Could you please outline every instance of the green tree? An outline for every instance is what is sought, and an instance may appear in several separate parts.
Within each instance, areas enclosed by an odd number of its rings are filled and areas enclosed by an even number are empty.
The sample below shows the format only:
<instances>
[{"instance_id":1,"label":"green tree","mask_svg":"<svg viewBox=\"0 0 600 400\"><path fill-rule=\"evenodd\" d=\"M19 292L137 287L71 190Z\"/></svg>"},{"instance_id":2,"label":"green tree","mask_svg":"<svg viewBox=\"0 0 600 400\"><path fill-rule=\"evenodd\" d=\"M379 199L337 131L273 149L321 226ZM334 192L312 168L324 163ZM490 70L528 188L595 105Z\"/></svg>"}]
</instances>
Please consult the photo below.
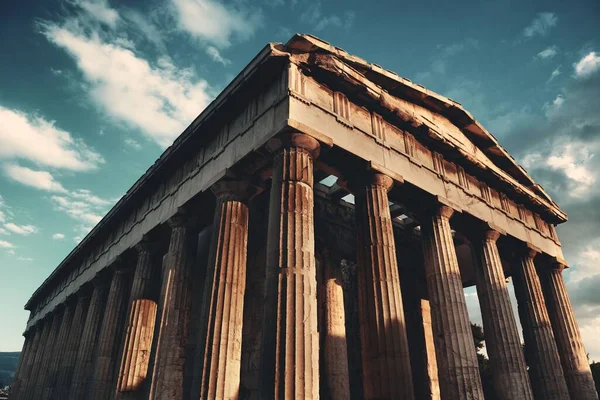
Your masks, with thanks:
<instances>
[{"instance_id":1,"label":"green tree","mask_svg":"<svg viewBox=\"0 0 600 400\"><path fill-rule=\"evenodd\" d=\"M477 351L477 356L479 368L484 394L486 400L493 400L497 399L494 388L492 378L492 372L489 364L489 360L483 351L485 344L485 338L483 328L479 325L471 323L471 326L474 343Z\"/></svg>"}]
</instances>

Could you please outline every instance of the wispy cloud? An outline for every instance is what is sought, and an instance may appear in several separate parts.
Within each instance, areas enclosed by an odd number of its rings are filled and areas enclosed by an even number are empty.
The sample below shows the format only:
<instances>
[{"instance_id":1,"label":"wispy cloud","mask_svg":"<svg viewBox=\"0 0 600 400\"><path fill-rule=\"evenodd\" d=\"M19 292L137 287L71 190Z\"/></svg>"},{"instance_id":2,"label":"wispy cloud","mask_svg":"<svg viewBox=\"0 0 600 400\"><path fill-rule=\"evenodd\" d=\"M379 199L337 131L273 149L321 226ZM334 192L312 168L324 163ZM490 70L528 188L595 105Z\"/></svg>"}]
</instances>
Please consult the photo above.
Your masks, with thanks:
<instances>
[{"instance_id":1,"label":"wispy cloud","mask_svg":"<svg viewBox=\"0 0 600 400\"><path fill-rule=\"evenodd\" d=\"M558 17L554 13L550 12L540 12L536 16L527 27L524 28L523 33L524 36L530 38L536 36L547 36L552 28L556 26L558 22Z\"/></svg>"},{"instance_id":2,"label":"wispy cloud","mask_svg":"<svg viewBox=\"0 0 600 400\"><path fill-rule=\"evenodd\" d=\"M352 11L347 10L338 14L325 14L322 10L321 2L320 1L307 6L304 11L300 16L300 20L305 23L309 23L315 31L319 32L329 28L338 28L347 30L351 28L355 20L356 14Z\"/></svg>"},{"instance_id":3,"label":"wispy cloud","mask_svg":"<svg viewBox=\"0 0 600 400\"><path fill-rule=\"evenodd\" d=\"M23 236L27 236L38 231L38 227L31 225L18 225L14 223L10 222L12 223L7 223L3 226L7 229L12 232Z\"/></svg>"},{"instance_id":4,"label":"wispy cloud","mask_svg":"<svg viewBox=\"0 0 600 400\"><path fill-rule=\"evenodd\" d=\"M46 191L51 192L65 193L68 191L57 181L56 181L52 174L46 171L35 170L15 164L5 164L3 167L4 174L11 179L17 182L27 186Z\"/></svg>"},{"instance_id":5,"label":"wispy cloud","mask_svg":"<svg viewBox=\"0 0 600 400\"><path fill-rule=\"evenodd\" d=\"M14 245L8 241L0 240L0 248L10 249L14 248Z\"/></svg>"},{"instance_id":6,"label":"wispy cloud","mask_svg":"<svg viewBox=\"0 0 600 400\"><path fill-rule=\"evenodd\" d=\"M212 60L221 64L225 66L231 64L230 60L223 57L222 56L217 48L213 46L209 46L206 48L206 52Z\"/></svg>"},{"instance_id":7,"label":"wispy cloud","mask_svg":"<svg viewBox=\"0 0 600 400\"><path fill-rule=\"evenodd\" d=\"M127 146L135 150L140 150L142 147L140 143L135 140L131 138L126 138L124 142Z\"/></svg>"},{"instance_id":8,"label":"wispy cloud","mask_svg":"<svg viewBox=\"0 0 600 400\"><path fill-rule=\"evenodd\" d=\"M65 235L61 233L56 233L52 235L52 239L57 240L63 240L65 237Z\"/></svg>"},{"instance_id":9,"label":"wispy cloud","mask_svg":"<svg viewBox=\"0 0 600 400\"><path fill-rule=\"evenodd\" d=\"M89 35L81 31L54 24L46 24L43 32L50 41L70 54L83 74L89 85L89 96L98 107L116 120L125 122L139 129L162 146L167 147L210 101L209 86L205 80L196 78L193 70L176 67L168 57L163 57L152 63L136 54L131 50L114 43L103 41L97 33Z\"/></svg>"},{"instance_id":10,"label":"wispy cloud","mask_svg":"<svg viewBox=\"0 0 600 400\"><path fill-rule=\"evenodd\" d=\"M115 9L111 8L106 0L78 0L74 3L85 10L88 16L95 19L99 22L113 28L116 26L120 18L118 13Z\"/></svg>"},{"instance_id":11,"label":"wispy cloud","mask_svg":"<svg viewBox=\"0 0 600 400\"><path fill-rule=\"evenodd\" d=\"M558 67L552 71L551 75L548 80L547 83L552 81L553 80L561 74L560 67L560 66Z\"/></svg>"},{"instance_id":12,"label":"wispy cloud","mask_svg":"<svg viewBox=\"0 0 600 400\"><path fill-rule=\"evenodd\" d=\"M580 60L574 64L575 76L578 78L586 78L600 70L600 56L597 55L596 52L591 52L586 55Z\"/></svg>"},{"instance_id":13,"label":"wispy cloud","mask_svg":"<svg viewBox=\"0 0 600 400\"><path fill-rule=\"evenodd\" d=\"M556 56L558 52L558 50L557 46L551 46L539 52L535 57L539 59L550 59Z\"/></svg>"},{"instance_id":14,"label":"wispy cloud","mask_svg":"<svg viewBox=\"0 0 600 400\"><path fill-rule=\"evenodd\" d=\"M179 28L183 31L204 42L219 48L229 47L234 39L242 41L252 36L261 25L263 20L263 15L261 9L249 6L242 2L234 2L226 5L214 0L172 0L173 9Z\"/></svg>"},{"instance_id":15,"label":"wispy cloud","mask_svg":"<svg viewBox=\"0 0 600 400\"><path fill-rule=\"evenodd\" d=\"M22 111L0 107L0 144L0 159L9 160L26 160L42 166L75 171L87 171L95 169L104 162L104 158L93 149L89 147L80 139L74 138L70 133L57 127L54 121L49 121L40 116L27 114Z\"/></svg>"}]
</instances>

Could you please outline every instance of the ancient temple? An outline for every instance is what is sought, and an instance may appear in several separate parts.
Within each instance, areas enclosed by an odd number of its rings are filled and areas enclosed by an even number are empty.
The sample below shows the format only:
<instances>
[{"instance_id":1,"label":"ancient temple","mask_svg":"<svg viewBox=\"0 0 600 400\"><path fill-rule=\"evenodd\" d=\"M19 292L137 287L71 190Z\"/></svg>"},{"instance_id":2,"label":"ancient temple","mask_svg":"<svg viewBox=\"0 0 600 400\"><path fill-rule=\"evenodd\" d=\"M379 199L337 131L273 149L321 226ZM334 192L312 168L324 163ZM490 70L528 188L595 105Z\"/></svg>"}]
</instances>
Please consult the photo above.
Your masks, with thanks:
<instances>
[{"instance_id":1,"label":"ancient temple","mask_svg":"<svg viewBox=\"0 0 600 400\"><path fill-rule=\"evenodd\" d=\"M567 266L555 228L568 217L484 128L458 103L310 35L296 35L286 44L268 44L188 127L32 295L25 308L31 312L24 334L25 344L10 399L361 399L484 399L463 288L476 285L496 395L500 399L598 399L562 273ZM508 276L513 278L519 313L513 315L506 283ZM515 318L520 318L525 352Z\"/></svg>"}]
</instances>

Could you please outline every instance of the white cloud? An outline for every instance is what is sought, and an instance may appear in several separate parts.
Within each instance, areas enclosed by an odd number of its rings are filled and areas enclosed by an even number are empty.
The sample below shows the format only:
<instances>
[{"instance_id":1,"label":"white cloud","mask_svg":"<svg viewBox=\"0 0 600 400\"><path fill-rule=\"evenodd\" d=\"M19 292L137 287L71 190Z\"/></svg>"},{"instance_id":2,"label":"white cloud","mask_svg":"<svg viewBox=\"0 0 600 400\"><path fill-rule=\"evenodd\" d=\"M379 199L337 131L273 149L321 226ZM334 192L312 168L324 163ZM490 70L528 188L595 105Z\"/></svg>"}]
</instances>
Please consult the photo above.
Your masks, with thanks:
<instances>
[{"instance_id":1,"label":"white cloud","mask_svg":"<svg viewBox=\"0 0 600 400\"><path fill-rule=\"evenodd\" d=\"M16 254L14 250L12 249L11 249L7 251L8 254L14 256ZM0 247L2 247L1 245Z\"/></svg>"},{"instance_id":2,"label":"white cloud","mask_svg":"<svg viewBox=\"0 0 600 400\"><path fill-rule=\"evenodd\" d=\"M77 5L87 12L88 16L98 21L113 28L116 26L119 19L119 15L115 9L111 8L106 0L81 0L76 2Z\"/></svg>"},{"instance_id":3,"label":"white cloud","mask_svg":"<svg viewBox=\"0 0 600 400\"><path fill-rule=\"evenodd\" d=\"M102 218L102 216L97 214L96 212L90 204L84 201L79 201L63 196L52 196L51 199L57 210L63 211L73 218L83 223L94 225L98 223Z\"/></svg>"},{"instance_id":4,"label":"white cloud","mask_svg":"<svg viewBox=\"0 0 600 400\"><path fill-rule=\"evenodd\" d=\"M28 115L18 110L13 110L0 106L0 144L0 159L14 160L19 159L27 160L39 165L76 171L84 171L96 169L98 165L104 162L103 158L80 139L75 139L67 132L55 126L55 122L47 120L39 116Z\"/></svg>"},{"instance_id":5,"label":"white cloud","mask_svg":"<svg viewBox=\"0 0 600 400\"><path fill-rule=\"evenodd\" d=\"M7 229L12 232L20 235L27 236L38 231L38 228L32 225L18 225L14 223L10 222L12 223L7 223L3 226Z\"/></svg>"},{"instance_id":6,"label":"white cloud","mask_svg":"<svg viewBox=\"0 0 600 400\"><path fill-rule=\"evenodd\" d=\"M0 234L3 235L10 235L10 234L6 229L2 228L0 228Z\"/></svg>"},{"instance_id":7,"label":"white cloud","mask_svg":"<svg viewBox=\"0 0 600 400\"><path fill-rule=\"evenodd\" d=\"M555 46L551 46L539 52L536 56L536 58L545 59L550 59L557 55L558 51L557 47Z\"/></svg>"},{"instance_id":8,"label":"white cloud","mask_svg":"<svg viewBox=\"0 0 600 400\"><path fill-rule=\"evenodd\" d=\"M129 138L126 138L124 142L126 145L136 150L140 150L142 146L141 145L140 143L133 139Z\"/></svg>"},{"instance_id":9,"label":"white cloud","mask_svg":"<svg viewBox=\"0 0 600 400\"><path fill-rule=\"evenodd\" d=\"M544 110L547 117L551 117L557 112L561 109L565 101L565 98L561 95L559 94L550 104L546 103L543 107Z\"/></svg>"},{"instance_id":10,"label":"white cloud","mask_svg":"<svg viewBox=\"0 0 600 400\"><path fill-rule=\"evenodd\" d=\"M262 23L262 12L258 9L247 7L240 2L233 4L225 5L213 0L173 0L172 3L174 12L180 28L194 37L219 48L229 47L233 38L243 40L252 36Z\"/></svg>"},{"instance_id":11,"label":"white cloud","mask_svg":"<svg viewBox=\"0 0 600 400\"><path fill-rule=\"evenodd\" d=\"M558 21L558 17L554 13L548 12L543 12L537 14L530 24L524 29L523 33L525 37L542 36L547 36L552 28L556 26Z\"/></svg>"},{"instance_id":12,"label":"white cloud","mask_svg":"<svg viewBox=\"0 0 600 400\"><path fill-rule=\"evenodd\" d=\"M17 256L17 260L24 261L33 261L34 259L32 258L19 256L18 258Z\"/></svg>"},{"instance_id":13,"label":"white cloud","mask_svg":"<svg viewBox=\"0 0 600 400\"><path fill-rule=\"evenodd\" d=\"M561 74L560 70L560 66L559 66L552 72L550 77L547 82L547 83L553 80L553 79L557 77Z\"/></svg>"},{"instance_id":14,"label":"white cloud","mask_svg":"<svg viewBox=\"0 0 600 400\"><path fill-rule=\"evenodd\" d=\"M97 206L101 207L110 205L111 201L101 198L93 194L90 190L82 189L78 189L71 192L70 196L76 199L83 201L92 205L93 206Z\"/></svg>"},{"instance_id":15,"label":"white cloud","mask_svg":"<svg viewBox=\"0 0 600 400\"><path fill-rule=\"evenodd\" d=\"M596 72L600 69L600 56L595 53L597 52L590 52L585 56L578 62L574 64L575 74L576 78L584 78L589 76Z\"/></svg>"},{"instance_id":16,"label":"white cloud","mask_svg":"<svg viewBox=\"0 0 600 400\"><path fill-rule=\"evenodd\" d=\"M206 50L206 53L210 56L213 61L220 63L223 65L227 65L232 64L230 60L223 57L222 56L217 48L213 46L208 46Z\"/></svg>"},{"instance_id":17,"label":"white cloud","mask_svg":"<svg viewBox=\"0 0 600 400\"><path fill-rule=\"evenodd\" d=\"M336 14L324 15L321 9L321 2L316 2L311 5L306 7L305 11L300 16L300 20L305 23L309 23L316 32L321 31L329 27L349 30L351 28L355 19L355 13L352 11L346 11L342 14Z\"/></svg>"},{"instance_id":18,"label":"white cloud","mask_svg":"<svg viewBox=\"0 0 600 400\"><path fill-rule=\"evenodd\" d=\"M17 182L34 188L52 192L65 193L66 189L57 181L54 178L49 172L45 171L33 170L29 168L20 166L16 164L5 164L3 168L5 175Z\"/></svg>"},{"instance_id":19,"label":"white cloud","mask_svg":"<svg viewBox=\"0 0 600 400\"><path fill-rule=\"evenodd\" d=\"M101 40L98 34L93 33L88 35L75 29L71 30L54 24L47 24L44 28L44 33L51 42L67 51L75 60L79 68L89 83L89 94L94 102L110 116L138 128L162 146L168 146L203 109L210 102L209 87L206 81L196 78L192 70L176 67L169 58L161 58L153 65L146 60L137 56L132 50ZM199 21L194 22L200 26Z\"/></svg>"},{"instance_id":20,"label":"white cloud","mask_svg":"<svg viewBox=\"0 0 600 400\"><path fill-rule=\"evenodd\" d=\"M57 240L63 240L65 237L65 235L61 233L56 233L52 235L52 239Z\"/></svg>"},{"instance_id":21,"label":"white cloud","mask_svg":"<svg viewBox=\"0 0 600 400\"><path fill-rule=\"evenodd\" d=\"M528 154L523 158L522 163L525 168L536 168L545 167L562 174L569 179L569 189L568 196L576 198L580 198L589 193L590 189L592 189L596 180L593 166L590 165L593 155L588 148L579 143L569 142L564 143L556 143L553 149L549 154L533 153Z\"/></svg>"},{"instance_id":22,"label":"white cloud","mask_svg":"<svg viewBox=\"0 0 600 400\"><path fill-rule=\"evenodd\" d=\"M12 243L2 240L0 240L0 248L5 248L10 249L14 248L14 245Z\"/></svg>"}]
</instances>

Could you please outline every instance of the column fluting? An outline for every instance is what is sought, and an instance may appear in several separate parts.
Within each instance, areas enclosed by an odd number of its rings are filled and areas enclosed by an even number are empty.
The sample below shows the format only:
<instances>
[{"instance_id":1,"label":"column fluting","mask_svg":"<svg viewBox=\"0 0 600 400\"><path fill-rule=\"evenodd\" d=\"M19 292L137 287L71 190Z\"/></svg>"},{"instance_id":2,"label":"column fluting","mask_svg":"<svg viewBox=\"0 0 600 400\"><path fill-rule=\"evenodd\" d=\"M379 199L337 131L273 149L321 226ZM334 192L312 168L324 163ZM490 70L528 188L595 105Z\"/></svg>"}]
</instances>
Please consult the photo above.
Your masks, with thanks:
<instances>
[{"instance_id":1,"label":"column fluting","mask_svg":"<svg viewBox=\"0 0 600 400\"><path fill-rule=\"evenodd\" d=\"M152 261L152 254L156 244L143 239L136 247L137 258L128 305L129 310L128 314L122 353L117 382L117 399L121 392L137 391L147 379L151 350L154 334L157 310L157 305L154 287L158 277L154 275L154 267Z\"/></svg>"},{"instance_id":2,"label":"column fluting","mask_svg":"<svg viewBox=\"0 0 600 400\"><path fill-rule=\"evenodd\" d=\"M25 338L20 357L15 373L11 387L10 393L15 399L18 393L23 371L25 367L27 358L29 353L30 353L35 334L33 329L31 329L24 334Z\"/></svg>"},{"instance_id":3,"label":"column fluting","mask_svg":"<svg viewBox=\"0 0 600 400\"><path fill-rule=\"evenodd\" d=\"M499 400L524 399L533 399L533 395L516 322L512 309L498 248L496 243L501 234L496 230L485 230L479 238L474 240L474 248L478 259L475 268L476 287L482 315L486 346L488 353L494 387Z\"/></svg>"},{"instance_id":4,"label":"column fluting","mask_svg":"<svg viewBox=\"0 0 600 400\"><path fill-rule=\"evenodd\" d=\"M32 335L32 340L28 348L26 355L21 362L23 364L19 373L19 377L16 381L16 384L11 387L11 399L22 399L27 386L34 358L38 348L42 329L42 324L38 322L39 323L31 328L28 333Z\"/></svg>"},{"instance_id":5,"label":"column fluting","mask_svg":"<svg viewBox=\"0 0 600 400\"><path fill-rule=\"evenodd\" d=\"M538 252L528 247L513 265L513 283L518 304L518 308L525 344L525 355L530 371L532 388L536 399L552 400L569 399L569 395L562 369L558 352L545 302L543 295L539 278L535 267L534 258Z\"/></svg>"},{"instance_id":6,"label":"column fluting","mask_svg":"<svg viewBox=\"0 0 600 400\"><path fill-rule=\"evenodd\" d=\"M213 225L214 229L210 247L208 266L204 286L201 315L201 331L202 361L201 398L220 399L238 399L240 388L241 353L244 300L245 295L249 212L247 202L256 188L247 182L239 181L221 181L212 186L212 190L217 199Z\"/></svg>"},{"instance_id":7,"label":"column fluting","mask_svg":"<svg viewBox=\"0 0 600 400\"><path fill-rule=\"evenodd\" d=\"M562 274L564 264L556 261L551 267L540 272L540 279L547 307L563 369L564 376L572 399L591 400L597 400L598 396L581 336Z\"/></svg>"},{"instance_id":8,"label":"column fluting","mask_svg":"<svg viewBox=\"0 0 600 400\"><path fill-rule=\"evenodd\" d=\"M91 399L106 400L114 393L118 353L121 342L120 339L122 335L125 322L127 299L128 285L129 281L128 276L128 266L123 264L124 260L119 260L111 266L113 273L107 298L105 310L98 339L98 347L91 386Z\"/></svg>"},{"instance_id":9,"label":"column fluting","mask_svg":"<svg viewBox=\"0 0 600 400\"><path fill-rule=\"evenodd\" d=\"M93 370L95 351L96 351L100 327L105 309L106 296L107 292L108 284L107 280L101 276L97 276L93 282L93 289L89 306L82 333L75 363L71 387L69 394L69 400L82 400L89 391Z\"/></svg>"},{"instance_id":10,"label":"column fluting","mask_svg":"<svg viewBox=\"0 0 600 400\"><path fill-rule=\"evenodd\" d=\"M57 343L56 342L63 316L64 307L60 304L53 312L52 324L43 350L43 354L37 374L36 373L35 390L33 396L36 400L43 398L43 391L50 368L53 356L54 349Z\"/></svg>"},{"instance_id":11,"label":"column fluting","mask_svg":"<svg viewBox=\"0 0 600 400\"><path fill-rule=\"evenodd\" d=\"M322 342L323 370L321 374L323 380L321 390L324 398L335 400L350 399L349 369L348 362L348 348L347 350L344 298L340 260L336 257L334 261L329 249L324 248L320 251L322 270L319 274L322 278L322 322Z\"/></svg>"},{"instance_id":12,"label":"column fluting","mask_svg":"<svg viewBox=\"0 0 600 400\"><path fill-rule=\"evenodd\" d=\"M355 211L357 230L357 267L360 335L361 339L364 394L365 399L380 399L384 398L405 399L414 399L414 393L404 311L389 202L387 193L393 186L393 179L382 174L374 173L350 183L355 196Z\"/></svg>"},{"instance_id":13,"label":"column fluting","mask_svg":"<svg viewBox=\"0 0 600 400\"><path fill-rule=\"evenodd\" d=\"M72 322L75 310L75 302L73 297L69 297L64 304L64 310L62 319L56 341L47 377L45 381L42 396L43 399L49 399L53 397L53 392L57 389L59 369L65 356L65 351L68 340L68 336L72 326Z\"/></svg>"},{"instance_id":14,"label":"column fluting","mask_svg":"<svg viewBox=\"0 0 600 400\"><path fill-rule=\"evenodd\" d=\"M443 399L453 400L468 399L480 399L484 398L474 343L463 290L463 286L449 220L455 210L445 205L439 205L431 213L423 218L421 229L424 256L425 272L430 300L433 333L434 335L440 390Z\"/></svg>"},{"instance_id":15,"label":"column fluting","mask_svg":"<svg viewBox=\"0 0 600 400\"><path fill-rule=\"evenodd\" d=\"M76 360L87 314L90 303L91 293L91 289L90 285L85 285L76 295L76 302L75 309L71 325L69 328L68 338L64 350L63 358L58 370L56 387L52 394L51 398L55 400L62 400L67 399L71 388Z\"/></svg>"},{"instance_id":16,"label":"column fluting","mask_svg":"<svg viewBox=\"0 0 600 400\"><path fill-rule=\"evenodd\" d=\"M261 362L260 392L262 398L281 399L306 398L319 399L319 334L317 328L317 300L314 225L313 160L319 153L319 143L308 135L292 133L270 141L269 147L275 151L269 213L267 248L267 291Z\"/></svg>"},{"instance_id":17,"label":"column fluting","mask_svg":"<svg viewBox=\"0 0 600 400\"><path fill-rule=\"evenodd\" d=\"M47 340L52 326L53 315L46 316L36 352L32 362L31 368L28 375L25 388L23 386L23 399L30 399L34 398L35 394L37 378L39 374L44 354L48 344Z\"/></svg>"},{"instance_id":18,"label":"column fluting","mask_svg":"<svg viewBox=\"0 0 600 400\"><path fill-rule=\"evenodd\" d=\"M153 392L151 397L155 400L173 400L183 398L183 386L189 323L191 308L191 285L193 254L194 249L192 245L195 234L191 234L191 217L183 212L180 212L169 220L171 235L166 266L164 271L160 299L161 317L154 368L152 386Z\"/></svg>"}]
</instances>

